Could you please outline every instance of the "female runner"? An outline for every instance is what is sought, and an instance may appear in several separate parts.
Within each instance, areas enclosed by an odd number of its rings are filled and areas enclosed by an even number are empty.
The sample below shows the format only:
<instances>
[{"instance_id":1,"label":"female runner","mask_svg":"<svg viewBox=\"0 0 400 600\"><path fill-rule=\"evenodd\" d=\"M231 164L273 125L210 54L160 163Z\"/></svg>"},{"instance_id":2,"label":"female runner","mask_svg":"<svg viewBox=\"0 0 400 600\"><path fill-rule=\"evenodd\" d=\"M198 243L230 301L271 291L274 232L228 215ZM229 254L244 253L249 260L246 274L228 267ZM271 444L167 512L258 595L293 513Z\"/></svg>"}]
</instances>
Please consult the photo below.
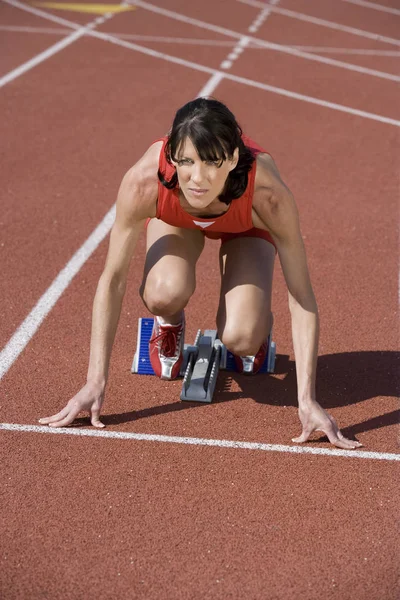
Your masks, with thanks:
<instances>
[{"instance_id":1,"label":"female runner","mask_svg":"<svg viewBox=\"0 0 400 600\"><path fill-rule=\"evenodd\" d=\"M361 443L344 438L334 419L317 403L315 387L319 326L317 306L310 280L297 210L292 194L282 180L273 159L262 147L243 135L235 117L225 105L213 99L198 98L178 109L169 135L153 143L143 156L124 176L118 193L116 220L111 232L109 249L104 270L100 278L94 301L90 355L87 382L58 414L39 420L53 427L69 425L81 411L89 411L93 427L105 427L100 418L108 375L110 356L120 314L130 263L142 228L147 227L147 251L141 295L146 307L155 317L150 346L150 357L155 373L161 378L172 379L178 376L182 360L185 326L184 310L195 289L195 267L207 237L220 240L221 289L217 317L218 336L235 357L238 370L248 374L256 374L264 360L267 349L266 342L272 326L271 295L274 260L278 254L288 289L298 389L299 416L303 432L294 442L306 442L313 431L324 431L332 444L345 449L360 447Z\"/></svg>"}]
</instances>

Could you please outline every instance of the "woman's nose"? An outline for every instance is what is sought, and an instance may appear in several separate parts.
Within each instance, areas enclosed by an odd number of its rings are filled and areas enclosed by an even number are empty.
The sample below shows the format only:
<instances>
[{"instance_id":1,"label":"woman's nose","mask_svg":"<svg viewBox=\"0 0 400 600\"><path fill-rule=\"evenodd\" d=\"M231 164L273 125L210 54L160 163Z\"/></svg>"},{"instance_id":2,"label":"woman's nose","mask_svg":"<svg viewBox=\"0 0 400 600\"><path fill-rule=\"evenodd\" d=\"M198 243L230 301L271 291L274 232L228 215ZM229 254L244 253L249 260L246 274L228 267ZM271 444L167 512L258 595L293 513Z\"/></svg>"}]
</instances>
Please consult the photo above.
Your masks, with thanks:
<instances>
[{"instance_id":1,"label":"woman's nose","mask_svg":"<svg viewBox=\"0 0 400 600\"><path fill-rule=\"evenodd\" d=\"M204 175L204 171L202 162L193 165L192 174L192 181L196 183L200 183L203 181Z\"/></svg>"}]
</instances>

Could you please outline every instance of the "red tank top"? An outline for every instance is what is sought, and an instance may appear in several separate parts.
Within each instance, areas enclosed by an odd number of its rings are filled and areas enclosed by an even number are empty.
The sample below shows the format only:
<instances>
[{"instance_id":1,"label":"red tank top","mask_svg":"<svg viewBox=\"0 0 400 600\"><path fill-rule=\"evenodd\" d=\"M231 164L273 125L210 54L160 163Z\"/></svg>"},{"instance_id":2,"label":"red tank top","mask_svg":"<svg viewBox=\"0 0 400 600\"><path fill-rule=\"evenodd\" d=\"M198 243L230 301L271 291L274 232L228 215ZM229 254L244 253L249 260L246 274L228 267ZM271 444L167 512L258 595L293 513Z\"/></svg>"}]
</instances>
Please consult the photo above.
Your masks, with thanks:
<instances>
[{"instance_id":1,"label":"red tank top","mask_svg":"<svg viewBox=\"0 0 400 600\"><path fill-rule=\"evenodd\" d=\"M181 206L179 200L179 185L170 190L158 182L158 196L156 217L170 225L190 229L206 230L208 238L212 232L229 233L238 233L246 231L253 227L252 218L252 206L256 168L255 160L248 175L248 183L245 191L241 197L232 200L227 211L222 215L209 218L196 217L186 212ZM163 141L163 146L160 153L159 168L166 180L170 180L174 172L174 168L166 159L164 151L167 137L163 137L158 141ZM266 151L246 136L242 137L246 146L250 147L255 155Z\"/></svg>"}]
</instances>

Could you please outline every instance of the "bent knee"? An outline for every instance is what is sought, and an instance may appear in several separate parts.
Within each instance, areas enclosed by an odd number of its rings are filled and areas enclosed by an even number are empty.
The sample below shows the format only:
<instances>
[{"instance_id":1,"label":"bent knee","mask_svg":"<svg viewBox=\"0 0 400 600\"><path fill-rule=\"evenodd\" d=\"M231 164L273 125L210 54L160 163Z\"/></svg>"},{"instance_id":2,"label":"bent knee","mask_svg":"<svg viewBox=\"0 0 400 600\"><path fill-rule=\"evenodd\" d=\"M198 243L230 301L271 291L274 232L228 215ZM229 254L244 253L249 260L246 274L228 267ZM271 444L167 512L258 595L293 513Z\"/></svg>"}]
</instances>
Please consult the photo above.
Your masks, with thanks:
<instances>
[{"instance_id":1,"label":"bent knee","mask_svg":"<svg viewBox=\"0 0 400 600\"><path fill-rule=\"evenodd\" d=\"M229 351L238 356L251 356L256 354L264 340L263 341L259 338L247 332L237 332L233 334L224 332L221 340Z\"/></svg>"},{"instance_id":2,"label":"bent knee","mask_svg":"<svg viewBox=\"0 0 400 600\"><path fill-rule=\"evenodd\" d=\"M253 356L258 352L261 346L266 340L272 329L272 314L266 323L242 324L226 324L221 335L221 340L230 352L238 356Z\"/></svg>"},{"instance_id":3,"label":"bent knee","mask_svg":"<svg viewBox=\"0 0 400 600\"><path fill-rule=\"evenodd\" d=\"M164 279L158 278L153 280L147 280L145 285L140 290L143 301L150 312L157 315L170 314L180 311L185 307L194 291L190 285L183 286L181 281L178 281L174 278L168 278Z\"/></svg>"}]
</instances>

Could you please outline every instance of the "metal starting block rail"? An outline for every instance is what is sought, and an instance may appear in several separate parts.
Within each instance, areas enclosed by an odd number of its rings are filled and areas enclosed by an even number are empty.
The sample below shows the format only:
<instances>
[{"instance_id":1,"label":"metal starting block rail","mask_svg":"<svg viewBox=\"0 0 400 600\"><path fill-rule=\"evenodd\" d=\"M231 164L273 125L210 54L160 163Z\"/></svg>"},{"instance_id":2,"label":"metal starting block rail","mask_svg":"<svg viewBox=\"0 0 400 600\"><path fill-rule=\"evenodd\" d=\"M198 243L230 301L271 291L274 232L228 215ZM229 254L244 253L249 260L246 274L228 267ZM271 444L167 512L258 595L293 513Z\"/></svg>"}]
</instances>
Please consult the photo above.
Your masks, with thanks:
<instances>
[{"instance_id":1,"label":"metal starting block rail","mask_svg":"<svg viewBox=\"0 0 400 600\"><path fill-rule=\"evenodd\" d=\"M193 401L211 403L214 392L219 370L237 371L234 357L218 338L215 330L198 331L194 345L184 344L184 358L180 374L183 378L183 384L180 399L184 401ZM131 369L131 373L154 375L154 371L151 365L149 354L149 342L153 327L153 318L139 318L138 327L137 346ZM259 372L263 373L274 372L276 350L276 346L269 335L267 356Z\"/></svg>"}]
</instances>

